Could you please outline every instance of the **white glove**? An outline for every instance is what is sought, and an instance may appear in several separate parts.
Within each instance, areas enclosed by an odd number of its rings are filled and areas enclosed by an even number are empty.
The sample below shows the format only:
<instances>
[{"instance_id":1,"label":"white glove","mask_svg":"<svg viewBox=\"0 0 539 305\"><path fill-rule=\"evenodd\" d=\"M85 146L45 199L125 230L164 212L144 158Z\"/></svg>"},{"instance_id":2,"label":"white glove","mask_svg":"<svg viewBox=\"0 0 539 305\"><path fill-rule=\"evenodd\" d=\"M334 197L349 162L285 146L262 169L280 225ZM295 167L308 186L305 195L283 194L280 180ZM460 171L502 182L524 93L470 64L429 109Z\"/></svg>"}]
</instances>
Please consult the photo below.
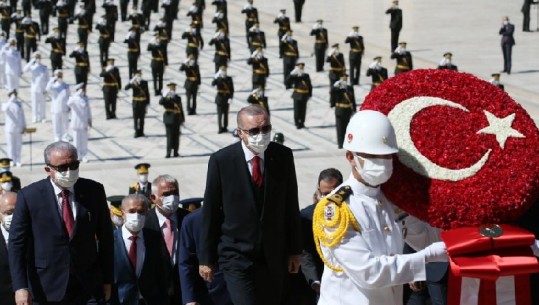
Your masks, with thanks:
<instances>
[{"instance_id":1,"label":"white glove","mask_svg":"<svg viewBox=\"0 0 539 305\"><path fill-rule=\"evenodd\" d=\"M539 257L539 240L535 240L535 242L531 247L534 255L538 257Z\"/></svg>"},{"instance_id":2,"label":"white glove","mask_svg":"<svg viewBox=\"0 0 539 305\"><path fill-rule=\"evenodd\" d=\"M425 256L425 259L427 263L434 262L448 262L448 257L446 247L444 242L436 242L423 249L422 252Z\"/></svg>"}]
</instances>

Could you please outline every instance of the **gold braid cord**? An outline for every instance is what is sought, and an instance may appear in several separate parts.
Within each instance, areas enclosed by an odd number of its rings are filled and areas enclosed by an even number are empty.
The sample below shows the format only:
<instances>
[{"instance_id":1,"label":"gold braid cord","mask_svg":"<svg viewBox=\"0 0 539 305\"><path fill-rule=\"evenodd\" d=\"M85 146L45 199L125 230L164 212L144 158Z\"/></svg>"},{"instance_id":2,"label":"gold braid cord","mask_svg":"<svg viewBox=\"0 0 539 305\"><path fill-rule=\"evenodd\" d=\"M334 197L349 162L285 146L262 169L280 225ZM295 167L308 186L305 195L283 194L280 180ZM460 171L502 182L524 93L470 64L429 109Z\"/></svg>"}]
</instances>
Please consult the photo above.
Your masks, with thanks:
<instances>
[{"instance_id":1,"label":"gold braid cord","mask_svg":"<svg viewBox=\"0 0 539 305\"><path fill-rule=\"evenodd\" d=\"M350 186L343 186L335 193L322 199L317 205L314 211L313 218L313 232L316 248L319 255L322 260L327 267L336 272L343 272L342 268L331 265L323 255L320 245L321 244L328 248L332 248L340 244L350 224L356 232L360 232L359 226L345 199L349 197L352 193ZM332 232L330 234L328 230Z\"/></svg>"}]
</instances>

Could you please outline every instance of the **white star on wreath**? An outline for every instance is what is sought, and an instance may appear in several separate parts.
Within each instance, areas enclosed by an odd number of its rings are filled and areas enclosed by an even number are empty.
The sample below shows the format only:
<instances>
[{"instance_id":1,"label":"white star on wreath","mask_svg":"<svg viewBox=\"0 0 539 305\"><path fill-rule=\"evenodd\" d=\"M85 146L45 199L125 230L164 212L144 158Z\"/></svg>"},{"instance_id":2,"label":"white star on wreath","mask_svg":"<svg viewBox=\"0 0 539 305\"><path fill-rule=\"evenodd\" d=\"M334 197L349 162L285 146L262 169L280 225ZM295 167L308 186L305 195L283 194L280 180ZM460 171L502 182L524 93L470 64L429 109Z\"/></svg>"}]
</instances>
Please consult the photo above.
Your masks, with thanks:
<instances>
[{"instance_id":1,"label":"white star on wreath","mask_svg":"<svg viewBox=\"0 0 539 305\"><path fill-rule=\"evenodd\" d=\"M510 137L525 138L521 133L511 127L513 122L515 118L515 113L512 114L504 118L499 118L489 112L485 110L484 112L490 125L478 131L477 133L492 134L496 136L496 139L500 145L501 148L503 149L508 138Z\"/></svg>"}]
</instances>

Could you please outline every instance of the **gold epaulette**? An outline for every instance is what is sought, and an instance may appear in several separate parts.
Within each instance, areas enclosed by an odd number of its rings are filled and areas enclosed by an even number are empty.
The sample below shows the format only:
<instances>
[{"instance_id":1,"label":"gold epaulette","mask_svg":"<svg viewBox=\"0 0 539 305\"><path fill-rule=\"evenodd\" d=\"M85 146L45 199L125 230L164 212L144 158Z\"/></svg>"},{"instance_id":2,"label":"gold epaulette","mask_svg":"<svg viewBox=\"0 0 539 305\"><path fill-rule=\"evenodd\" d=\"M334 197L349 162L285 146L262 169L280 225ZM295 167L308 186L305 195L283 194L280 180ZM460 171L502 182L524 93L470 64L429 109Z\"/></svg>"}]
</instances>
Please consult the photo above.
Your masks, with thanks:
<instances>
[{"instance_id":1,"label":"gold epaulette","mask_svg":"<svg viewBox=\"0 0 539 305\"><path fill-rule=\"evenodd\" d=\"M135 189L135 191L138 191L139 187L139 186L138 182L136 182L134 183L129 187Z\"/></svg>"}]
</instances>

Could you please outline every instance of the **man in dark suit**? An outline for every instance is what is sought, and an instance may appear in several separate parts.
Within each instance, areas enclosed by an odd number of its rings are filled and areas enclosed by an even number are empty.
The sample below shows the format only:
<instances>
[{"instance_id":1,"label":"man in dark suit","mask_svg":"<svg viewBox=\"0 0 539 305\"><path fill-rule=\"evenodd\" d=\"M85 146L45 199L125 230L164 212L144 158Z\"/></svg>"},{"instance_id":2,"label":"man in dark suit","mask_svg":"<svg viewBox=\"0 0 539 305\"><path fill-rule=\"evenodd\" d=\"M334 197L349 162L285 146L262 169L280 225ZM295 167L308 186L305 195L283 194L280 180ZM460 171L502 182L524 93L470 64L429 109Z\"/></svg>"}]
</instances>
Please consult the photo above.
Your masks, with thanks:
<instances>
[{"instance_id":1,"label":"man in dark suit","mask_svg":"<svg viewBox=\"0 0 539 305\"><path fill-rule=\"evenodd\" d=\"M312 97L312 86L309 74L304 72L304 63L299 63L295 66L297 66L290 74L287 78L286 82L294 90L292 96L294 103L294 121L297 129L301 129L305 127L306 109L308 100Z\"/></svg>"},{"instance_id":2,"label":"man in dark suit","mask_svg":"<svg viewBox=\"0 0 539 305\"><path fill-rule=\"evenodd\" d=\"M226 74L226 66L222 66L216 74L212 82L212 86L217 86L217 92L215 102L217 106L218 126L218 133L224 133L228 131L228 117L229 105L234 95L234 87L232 78Z\"/></svg>"},{"instance_id":3,"label":"man in dark suit","mask_svg":"<svg viewBox=\"0 0 539 305\"><path fill-rule=\"evenodd\" d=\"M173 157L179 157L179 150L181 130L180 129L185 121L185 116L180 96L176 94L176 84L174 83L167 84L168 90L161 98L159 102L165 109L163 116L163 120L166 130L167 145L166 158L170 158L172 150L173 152Z\"/></svg>"},{"instance_id":4,"label":"man in dark suit","mask_svg":"<svg viewBox=\"0 0 539 305\"><path fill-rule=\"evenodd\" d=\"M34 183L24 188L18 193L15 211L10 230L8 251L13 285L17 304L57 304L85 304L92 299L98 304L104 304L110 298L113 268L113 243L112 226L103 185L92 180L78 177L79 162L76 147L66 142L54 142L45 149L45 170L49 177Z\"/></svg>"},{"instance_id":5,"label":"man in dark suit","mask_svg":"<svg viewBox=\"0 0 539 305\"><path fill-rule=\"evenodd\" d=\"M391 7L384 13L392 15L391 16L390 22L391 38L391 52L393 52L397 47L397 46L399 39L399 35L402 28L403 19L402 15L402 11L398 6L398 0L395 0L391 3L393 3L392 7Z\"/></svg>"},{"instance_id":6,"label":"man in dark suit","mask_svg":"<svg viewBox=\"0 0 539 305\"><path fill-rule=\"evenodd\" d=\"M140 163L134 166L135 170L136 169L138 177L138 181L132 184L129 188L128 193L131 194L142 194L149 198L151 194L151 184L148 180L149 168L152 166L148 163Z\"/></svg>"},{"instance_id":7,"label":"man in dark suit","mask_svg":"<svg viewBox=\"0 0 539 305\"><path fill-rule=\"evenodd\" d=\"M179 255L178 246L183 219L189 212L183 208L179 208L179 188L177 180L169 175L162 175L154 179L153 184L151 198L156 207L149 212L145 222L144 228L157 232L161 236L160 241L160 248L162 259L169 262L162 276L166 281L167 294L170 298L163 305L182 305L182 296L179 276L178 255Z\"/></svg>"},{"instance_id":8,"label":"man in dark suit","mask_svg":"<svg viewBox=\"0 0 539 305\"><path fill-rule=\"evenodd\" d=\"M0 305L15 305L15 300L13 294L9 264L8 255L8 243L10 227L15 207L17 194L13 192L4 192L0 197L0 275L0 295L2 296L0 299Z\"/></svg>"},{"instance_id":9,"label":"man in dark suit","mask_svg":"<svg viewBox=\"0 0 539 305\"><path fill-rule=\"evenodd\" d=\"M202 211L199 209L192 212L184 218L181 230L181 235L179 249L179 269L183 303L189 305L195 304L202 305L232 305L226 286L223 273L216 268L214 279L210 282L205 282L200 276L198 272L199 261L197 255L200 251L200 239L199 239L202 221ZM199 203L204 198L200 198Z\"/></svg>"},{"instance_id":10,"label":"man in dark suit","mask_svg":"<svg viewBox=\"0 0 539 305\"><path fill-rule=\"evenodd\" d=\"M512 58L512 48L515 44L515 40L513 36L514 32L514 25L509 22L509 16L503 16L503 22L502 26L499 31L499 34L502 35L501 44L503 54L504 62L504 68L502 72L506 72L507 74L511 74Z\"/></svg>"},{"instance_id":11,"label":"man in dark suit","mask_svg":"<svg viewBox=\"0 0 539 305\"><path fill-rule=\"evenodd\" d=\"M252 305L279 304L282 300L284 281L286 273L298 273L301 252L300 223L295 169L292 151L287 147L271 142L271 121L266 111L258 105L250 105L239 110L237 118L238 125L237 132L241 140L212 154L209 159L207 181L202 212L202 222L200 238L199 272L205 281L212 281L217 262L223 272L229 293L234 305Z\"/></svg>"},{"instance_id":12,"label":"man in dark suit","mask_svg":"<svg viewBox=\"0 0 539 305\"><path fill-rule=\"evenodd\" d=\"M122 208L124 223L122 227L114 231L114 283L110 305L163 305L168 301L167 290L167 284L163 276L168 261L161 256L160 239L159 232L143 228L149 209L149 199L141 194L130 194L122 200Z\"/></svg>"},{"instance_id":13,"label":"man in dark suit","mask_svg":"<svg viewBox=\"0 0 539 305\"><path fill-rule=\"evenodd\" d=\"M144 123L148 105L150 104L150 96L148 82L142 78L142 70L138 69L135 73L135 75L126 86L124 89L126 90L133 89L132 104L133 114L135 134L134 135L135 138L145 136L144 131Z\"/></svg>"}]
</instances>

